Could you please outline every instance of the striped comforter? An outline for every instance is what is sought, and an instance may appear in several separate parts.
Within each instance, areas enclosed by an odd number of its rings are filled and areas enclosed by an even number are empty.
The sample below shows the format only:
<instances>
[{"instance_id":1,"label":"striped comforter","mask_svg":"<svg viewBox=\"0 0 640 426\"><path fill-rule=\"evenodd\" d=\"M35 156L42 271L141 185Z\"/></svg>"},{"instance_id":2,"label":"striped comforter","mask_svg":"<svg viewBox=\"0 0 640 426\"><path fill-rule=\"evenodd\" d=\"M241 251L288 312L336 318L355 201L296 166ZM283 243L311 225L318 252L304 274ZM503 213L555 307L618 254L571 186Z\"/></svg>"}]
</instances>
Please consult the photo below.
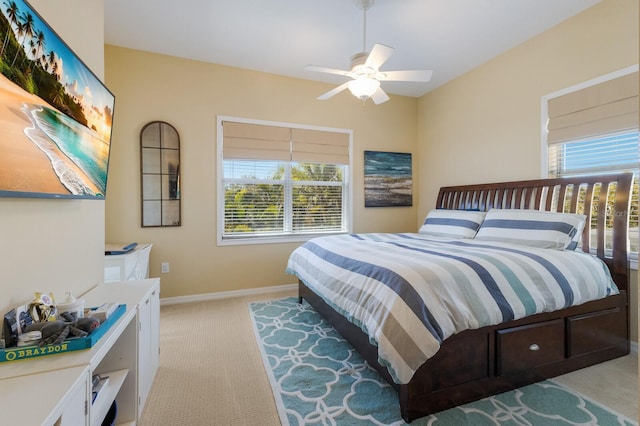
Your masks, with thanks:
<instances>
[{"instance_id":1,"label":"striped comforter","mask_svg":"<svg viewBox=\"0 0 640 426\"><path fill-rule=\"evenodd\" d=\"M338 312L363 329L377 347L380 364L386 365L397 383L408 383L416 370L430 357L437 352L443 340L456 333L584 303L618 292L605 264L599 258L580 252L533 248L505 243L475 241L471 239L448 240L408 233L404 234L362 234L321 237L308 241L293 252L288 260L287 273L294 274Z\"/></svg>"}]
</instances>

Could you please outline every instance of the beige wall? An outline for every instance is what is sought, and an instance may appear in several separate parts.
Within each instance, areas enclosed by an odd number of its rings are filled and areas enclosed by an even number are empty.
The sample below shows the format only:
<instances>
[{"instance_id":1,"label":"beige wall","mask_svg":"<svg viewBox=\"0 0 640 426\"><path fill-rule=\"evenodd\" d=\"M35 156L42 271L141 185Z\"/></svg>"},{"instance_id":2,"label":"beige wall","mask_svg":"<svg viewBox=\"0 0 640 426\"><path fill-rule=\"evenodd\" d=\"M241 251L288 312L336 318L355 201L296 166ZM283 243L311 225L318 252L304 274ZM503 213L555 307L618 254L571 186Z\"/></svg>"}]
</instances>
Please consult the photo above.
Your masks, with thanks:
<instances>
[{"instance_id":1,"label":"beige wall","mask_svg":"<svg viewBox=\"0 0 640 426\"><path fill-rule=\"evenodd\" d=\"M295 283L295 278L284 273L288 256L299 243L264 244L216 247L216 116L221 115L280 122L353 129L354 230L358 232L377 231L416 231L416 207L364 208L363 189L363 150L382 150L416 154L416 127L417 99L393 96L389 102L376 106L369 102L365 106L346 91L327 101L317 101L316 97L334 86L110 46L105 47L105 70L107 84L116 96L114 128L106 206L106 235L109 242L149 242L154 244L150 261L150 276L161 276L162 298L246 289ZM140 224L140 176L139 133L144 124L154 120L167 121L176 127L181 137L181 173L182 227L142 228ZM160 274L160 262L170 262L170 274Z\"/></svg>"},{"instance_id":2,"label":"beige wall","mask_svg":"<svg viewBox=\"0 0 640 426\"><path fill-rule=\"evenodd\" d=\"M105 201L87 200L22 199L0 198L0 312L5 312L16 305L31 301L34 291L52 291L61 298L68 289L79 295L103 280L104 225ZM103 53L104 39L103 23L104 19L104 0L58 0L54 2L43 0L31 0L30 3L99 77L103 76L104 57Z\"/></svg>"},{"instance_id":3,"label":"beige wall","mask_svg":"<svg viewBox=\"0 0 640 426\"><path fill-rule=\"evenodd\" d=\"M439 186L445 185L541 178L541 96L637 63L639 50L638 1L620 0L605 0L599 4L515 48L421 98L418 107L418 160L420 168L419 208L417 218L418 222L434 204ZM633 271L631 281L633 340L637 341L637 271Z\"/></svg>"}]
</instances>

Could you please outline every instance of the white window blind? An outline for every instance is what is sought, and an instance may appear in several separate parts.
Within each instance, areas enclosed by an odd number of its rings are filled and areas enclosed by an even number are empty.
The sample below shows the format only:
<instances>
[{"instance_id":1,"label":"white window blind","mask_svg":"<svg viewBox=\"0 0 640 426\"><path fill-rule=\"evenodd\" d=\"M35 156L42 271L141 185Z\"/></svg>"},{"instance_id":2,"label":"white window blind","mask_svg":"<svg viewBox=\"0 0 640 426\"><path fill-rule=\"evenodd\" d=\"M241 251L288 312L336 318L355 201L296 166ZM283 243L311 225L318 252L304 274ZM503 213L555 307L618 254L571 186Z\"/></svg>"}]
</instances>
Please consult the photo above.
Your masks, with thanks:
<instances>
[{"instance_id":1,"label":"white window blind","mask_svg":"<svg viewBox=\"0 0 640 426\"><path fill-rule=\"evenodd\" d=\"M553 177L572 176L624 171L634 171L631 205L629 215L629 240L632 257L637 259L638 249L638 187L639 165L638 98L638 71L580 89L548 100L548 176Z\"/></svg>"},{"instance_id":2,"label":"white window blind","mask_svg":"<svg viewBox=\"0 0 640 426\"><path fill-rule=\"evenodd\" d=\"M632 131L590 139L577 140L561 144L554 144L549 146L549 176L583 175L619 171L638 171L638 131Z\"/></svg>"},{"instance_id":3,"label":"white window blind","mask_svg":"<svg viewBox=\"0 0 640 426\"><path fill-rule=\"evenodd\" d=\"M223 121L222 155L223 183L222 211L224 216L221 233L222 240L260 239L342 232L348 232L348 181L347 177L350 137L349 133Z\"/></svg>"}]
</instances>

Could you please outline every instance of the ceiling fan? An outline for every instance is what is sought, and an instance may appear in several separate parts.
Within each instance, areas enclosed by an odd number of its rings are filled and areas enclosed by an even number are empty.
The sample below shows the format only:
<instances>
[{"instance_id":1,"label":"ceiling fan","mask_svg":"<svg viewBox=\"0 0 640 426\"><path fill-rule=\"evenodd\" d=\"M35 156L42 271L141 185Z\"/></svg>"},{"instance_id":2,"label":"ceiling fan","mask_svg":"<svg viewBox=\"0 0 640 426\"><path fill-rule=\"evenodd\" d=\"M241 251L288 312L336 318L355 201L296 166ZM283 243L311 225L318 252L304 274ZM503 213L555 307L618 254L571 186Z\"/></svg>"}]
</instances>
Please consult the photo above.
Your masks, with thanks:
<instances>
[{"instance_id":1,"label":"ceiling fan","mask_svg":"<svg viewBox=\"0 0 640 426\"><path fill-rule=\"evenodd\" d=\"M381 71L379 69L394 52L394 48L381 44L375 44L370 52L366 52L366 12L373 4L374 0L355 0L357 6L363 10L363 51L352 56L350 70L343 70L310 65L304 68L307 70L342 75L352 79L316 98L320 100L326 100L348 88L354 96L364 101L370 97L376 105L388 101L389 97L380 86L380 81L429 82L433 71L429 70Z\"/></svg>"}]
</instances>

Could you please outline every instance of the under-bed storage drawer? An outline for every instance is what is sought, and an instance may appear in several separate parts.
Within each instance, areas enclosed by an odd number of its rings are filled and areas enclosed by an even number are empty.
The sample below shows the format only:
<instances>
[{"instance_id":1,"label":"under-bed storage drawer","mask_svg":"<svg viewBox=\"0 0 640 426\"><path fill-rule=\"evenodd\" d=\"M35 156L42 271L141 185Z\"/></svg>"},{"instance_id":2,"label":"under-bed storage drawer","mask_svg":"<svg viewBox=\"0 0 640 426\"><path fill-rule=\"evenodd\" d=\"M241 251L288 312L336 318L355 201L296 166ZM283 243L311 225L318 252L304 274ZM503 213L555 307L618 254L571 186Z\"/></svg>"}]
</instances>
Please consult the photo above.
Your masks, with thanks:
<instances>
[{"instance_id":1,"label":"under-bed storage drawer","mask_svg":"<svg viewBox=\"0 0 640 426\"><path fill-rule=\"evenodd\" d=\"M497 351L497 375L501 376L511 374L564 359L565 355L565 325L563 319L557 319L540 323L505 329L497 331L496 339Z\"/></svg>"},{"instance_id":2,"label":"under-bed storage drawer","mask_svg":"<svg viewBox=\"0 0 640 426\"><path fill-rule=\"evenodd\" d=\"M619 308L610 309L571 317L568 318L568 329L570 336L568 348L568 356L573 357L588 354L594 352L617 347L626 350L627 340L626 329L620 325L626 322L626 311Z\"/></svg>"}]
</instances>

